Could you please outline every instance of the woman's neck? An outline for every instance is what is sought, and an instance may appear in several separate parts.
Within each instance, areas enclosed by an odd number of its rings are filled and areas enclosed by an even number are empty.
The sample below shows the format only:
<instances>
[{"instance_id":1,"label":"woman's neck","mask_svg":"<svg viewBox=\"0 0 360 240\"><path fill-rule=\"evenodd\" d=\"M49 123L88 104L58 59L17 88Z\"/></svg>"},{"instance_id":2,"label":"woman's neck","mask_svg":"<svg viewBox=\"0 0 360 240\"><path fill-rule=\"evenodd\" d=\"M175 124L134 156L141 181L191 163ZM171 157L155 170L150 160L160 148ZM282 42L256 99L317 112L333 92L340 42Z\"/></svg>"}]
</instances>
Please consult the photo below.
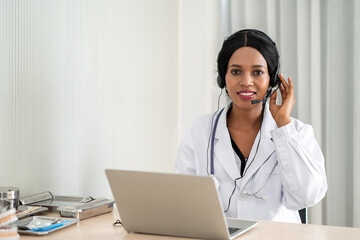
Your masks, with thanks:
<instances>
[{"instance_id":1,"label":"woman's neck","mask_svg":"<svg viewBox=\"0 0 360 240\"><path fill-rule=\"evenodd\" d=\"M240 109L233 105L231 108L227 118L227 123L229 128L240 130L259 129L260 127L263 116L262 113L262 107L260 104L259 107L258 107L250 109Z\"/></svg>"}]
</instances>

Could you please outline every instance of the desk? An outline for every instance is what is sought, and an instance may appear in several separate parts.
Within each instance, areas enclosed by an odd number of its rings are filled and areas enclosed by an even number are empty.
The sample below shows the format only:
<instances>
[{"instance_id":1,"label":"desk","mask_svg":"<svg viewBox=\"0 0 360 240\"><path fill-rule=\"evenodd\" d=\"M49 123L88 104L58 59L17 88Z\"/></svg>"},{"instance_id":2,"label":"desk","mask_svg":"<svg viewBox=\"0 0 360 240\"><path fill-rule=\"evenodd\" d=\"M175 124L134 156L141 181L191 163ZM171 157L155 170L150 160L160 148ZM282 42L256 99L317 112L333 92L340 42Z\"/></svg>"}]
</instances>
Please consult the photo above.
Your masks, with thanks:
<instances>
[{"instance_id":1,"label":"desk","mask_svg":"<svg viewBox=\"0 0 360 240\"><path fill-rule=\"evenodd\" d=\"M259 224L249 231L239 237L238 240L253 240L257 239L278 240L284 239L301 240L309 239L316 240L336 240L342 239L351 240L360 240L360 228L352 228L328 226L304 224L284 223L271 222L263 221L259 221ZM45 240L59 240L68 239L72 240L79 239L89 240L94 239L105 239L110 240L114 239L119 240L153 240L157 239L162 240L184 240L184 238L171 237L151 235L128 233L121 227L115 227L111 224L118 219L118 214L116 210L112 211L114 212L83 220L78 223L48 235L40 237L21 235L21 239L28 240L36 239Z\"/></svg>"}]
</instances>

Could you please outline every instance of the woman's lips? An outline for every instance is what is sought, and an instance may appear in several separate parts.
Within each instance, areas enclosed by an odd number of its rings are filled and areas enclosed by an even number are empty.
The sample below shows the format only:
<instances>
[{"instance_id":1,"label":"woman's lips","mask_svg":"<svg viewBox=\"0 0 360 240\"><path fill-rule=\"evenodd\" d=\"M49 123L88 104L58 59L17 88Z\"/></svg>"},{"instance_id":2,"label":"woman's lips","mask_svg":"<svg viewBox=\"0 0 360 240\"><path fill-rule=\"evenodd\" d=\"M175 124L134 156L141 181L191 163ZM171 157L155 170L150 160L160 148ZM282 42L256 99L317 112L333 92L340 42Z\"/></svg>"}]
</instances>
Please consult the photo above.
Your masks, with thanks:
<instances>
[{"instance_id":1,"label":"woman's lips","mask_svg":"<svg viewBox=\"0 0 360 240\"><path fill-rule=\"evenodd\" d=\"M237 92L238 96L242 99L244 100L248 100L253 98L255 96L256 92L248 90L245 90Z\"/></svg>"}]
</instances>

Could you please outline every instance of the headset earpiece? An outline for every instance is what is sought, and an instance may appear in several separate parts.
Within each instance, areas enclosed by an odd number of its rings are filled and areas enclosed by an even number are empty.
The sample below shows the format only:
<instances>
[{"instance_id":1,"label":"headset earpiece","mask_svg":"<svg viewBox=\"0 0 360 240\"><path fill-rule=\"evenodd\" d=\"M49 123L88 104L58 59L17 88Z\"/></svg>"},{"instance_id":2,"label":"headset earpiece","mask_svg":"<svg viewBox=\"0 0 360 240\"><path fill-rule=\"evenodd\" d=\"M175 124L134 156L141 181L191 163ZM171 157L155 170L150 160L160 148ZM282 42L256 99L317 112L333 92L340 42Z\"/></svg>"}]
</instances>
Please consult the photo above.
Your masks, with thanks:
<instances>
[{"instance_id":1,"label":"headset earpiece","mask_svg":"<svg viewBox=\"0 0 360 240\"><path fill-rule=\"evenodd\" d=\"M222 90L225 86L225 80L224 82L219 74L218 73L217 79L217 83L218 85Z\"/></svg>"},{"instance_id":2,"label":"headset earpiece","mask_svg":"<svg viewBox=\"0 0 360 240\"><path fill-rule=\"evenodd\" d=\"M274 74L274 75L271 76L270 81L270 86L273 88L278 87L276 86L280 85L281 82L279 77L280 65L279 60L278 58L278 63L277 68Z\"/></svg>"},{"instance_id":3,"label":"headset earpiece","mask_svg":"<svg viewBox=\"0 0 360 240\"><path fill-rule=\"evenodd\" d=\"M274 80L272 84L271 85L272 88L274 88L280 85L281 82L280 79L278 75L278 72L274 78Z\"/></svg>"},{"instance_id":4,"label":"headset earpiece","mask_svg":"<svg viewBox=\"0 0 360 240\"><path fill-rule=\"evenodd\" d=\"M275 72L270 78L270 82L269 87L262 101L263 103L264 104L265 104L268 98L277 90L281 83L279 76L279 59L278 62L277 68ZM273 92L273 88L277 88L274 90Z\"/></svg>"}]
</instances>

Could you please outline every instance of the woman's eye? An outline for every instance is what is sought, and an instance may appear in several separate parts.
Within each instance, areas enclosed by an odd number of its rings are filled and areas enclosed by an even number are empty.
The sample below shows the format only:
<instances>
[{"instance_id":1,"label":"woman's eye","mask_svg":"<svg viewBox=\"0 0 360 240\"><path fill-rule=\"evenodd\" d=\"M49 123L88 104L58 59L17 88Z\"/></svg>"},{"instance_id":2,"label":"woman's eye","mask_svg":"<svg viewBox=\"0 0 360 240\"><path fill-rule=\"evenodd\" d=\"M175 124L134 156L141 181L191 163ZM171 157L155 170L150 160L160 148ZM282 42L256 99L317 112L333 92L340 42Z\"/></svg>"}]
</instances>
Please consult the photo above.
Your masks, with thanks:
<instances>
[{"instance_id":1,"label":"woman's eye","mask_svg":"<svg viewBox=\"0 0 360 240\"><path fill-rule=\"evenodd\" d=\"M236 75L240 74L240 71L236 69L232 69L230 72L232 73L230 74Z\"/></svg>"},{"instance_id":2,"label":"woman's eye","mask_svg":"<svg viewBox=\"0 0 360 240\"><path fill-rule=\"evenodd\" d=\"M255 70L254 73L256 75L260 75L264 74L264 72L260 70Z\"/></svg>"}]
</instances>

